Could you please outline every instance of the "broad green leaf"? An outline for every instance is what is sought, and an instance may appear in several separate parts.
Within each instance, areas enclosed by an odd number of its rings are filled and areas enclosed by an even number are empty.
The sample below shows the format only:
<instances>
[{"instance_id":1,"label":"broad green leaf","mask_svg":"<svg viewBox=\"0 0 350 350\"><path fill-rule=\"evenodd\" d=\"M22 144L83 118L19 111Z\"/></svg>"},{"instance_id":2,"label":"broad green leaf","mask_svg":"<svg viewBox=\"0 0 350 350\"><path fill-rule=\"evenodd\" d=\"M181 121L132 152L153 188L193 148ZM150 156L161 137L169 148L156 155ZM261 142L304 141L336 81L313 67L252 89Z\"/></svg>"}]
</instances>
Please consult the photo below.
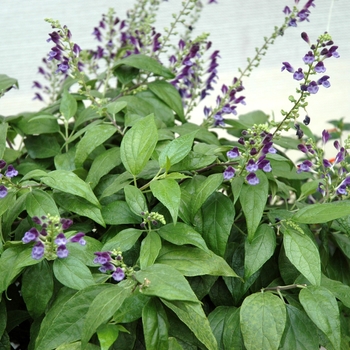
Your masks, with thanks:
<instances>
[{"instance_id":1,"label":"broad green leaf","mask_svg":"<svg viewBox=\"0 0 350 350\"><path fill-rule=\"evenodd\" d=\"M105 223L102 216L100 209L86 200L84 198L61 192L56 192L58 193L54 193L54 198L57 204L62 208L69 212L73 212L81 216L87 217L91 219L95 222L104 227L105 227Z\"/></svg>"},{"instance_id":2,"label":"broad green leaf","mask_svg":"<svg viewBox=\"0 0 350 350\"><path fill-rule=\"evenodd\" d=\"M117 130L115 126L101 124L103 125L97 125L93 128L87 130L85 134L82 138L78 143L76 147L75 162L77 168L81 167L88 156L92 151L111 137Z\"/></svg>"},{"instance_id":3,"label":"broad green leaf","mask_svg":"<svg viewBox=\"0 0 350 350\"><path fill-rule=\"evenodd\" d=\"M123 251L121 252L126 251L132 248L143 232L144 231L132 228L128 228L119 232L111 239L107 241L104 245L102 249L102 251L110 251L114 249L117 249Z\"/></svg>"},{"instance_id":4,"label":"broad green leaf","mask_svg":"<svg viewBox=\"0 0 350 350\"><path fill-rule=\"evenodd\" d=\"M300 223L311 224L317 224L324 223L346 216L350 215L350 200L345 200L329 203L315 204L309 205L301 209L292 216L293 221Z\"/></svg>"},{"instance_id":5,"label":"broad green leaf","mask_svg":"<svg viewBox=\"0 0 350 350\"><path fill-rule=\"evenodd\" d=\"M38 216L36 217L46 216L50 214L53 216L59 216L59 212L55 202L52 197L46 192L39 189L35 189L27 194L26 199L26 209L30 217Z\"/></svg>"},{"instance_id":6,"label":"broad green leaf","mask_svg":"<svg viewBox=\"0 0 350 350\"><path fill-rule=\"evenodd\" d=\"M127 106L127 103L123 101L115 101L106 105L107 111L112 114L115 114L119 112Z\"/></svg>"},{"instance_id":7,"label":"broad green leaf","mask_svg":"<svg viewBox=\"0 0 350 350\"><path fill-rule=\"evenodd\" d=\"M15 86L18 88L19 87L18 82L18 80L10 77L4 74L0 74L0 96L1 96Z\"/></svg>"},{"instance_id":8,"label":"broad green leaf","mask_svg":"<svg viewBox=\"0 0 350 350\"><path fill-rule=\"evenodd\" d=\"M144 337L145 339L146 349L168 350L168 327L167 316L164 310L163 306L159 300L155 298L151 298L144 307L142 311L142 320Z\"/></svg>"},{"instance_id":9,"label":"broad green leaf","mask_svg":"<svg viewBox=\"0 0 350 350\"><path fill-rule=\"evenodd\" d=\"M107 288L105 284L101 285L96 285L88 287L78 292L72 290L62 289L58 296L56 296L54 303L47 313L42 322L39 333L36 339L35 350L47 350L54 349L63 344L73 342L81 339L83 328L83 323L86 315L93 301L97 295Z\"/></svg>"},{"instance_id":10,"label":"broad green leaf","mask_svg":"<svg viewBox=\"0 0 350 350\"><path fill-rule=\"evenodd\" d=\"M266 261L272 256L275 250L276 244L276 237L274 231L272 227L266 224L263 224L258 227L253 239L250 243L246 239L245 246L245 260L244 264L245 268L245 278L248 278L261 268Z\"/></svg>"},{"instance_id":11,"label":"broad green leaf","mask_svg":"<svg viewBox=\"0 0 350 350\"><path fill-rule=\"evenodd\" d=\"M32 116L24 117L17 122L17 126L25 135L36 135L48 133L55 133L60 131L59 123L58 125L57 118L51 115L40 115L36 116Z\"/></svg>"},{"instance_id":12,"label":"broad green leaf","mask_svg":"<svg viewBox=\"0 0 350 350\"><path fill-rule=\"evenodd\" d=\"M218 346L215 338L210 327L209 322L201 306L198 302L180 301L163 299L162 297L162 302L177 315L178 318L193 332L196 337L201 343L205 345L206 349L211 350L217 350Z\"/></svg>"},{"instance_id":13,"label":"broad green leaf","mask_svg":"<svg viewBox=\"0 0 350 350\"><path fill-rule=\"evenodd\" d=\"M284 302L279 297L267 292L263 293L259 292L250 295L243 301L240 312L240 318L241 330L243 337L245 347L249 350L263 349L266 350L277 350L279 346L286 322L286 311Z\"/></svg>"},{"instance_id":14,"label":"broad green leaf","mask_svg":"<svg viewBox=\"0 0 350 350\"><path fill-rule=\"evenodd\" d=\"M42 135L35 136L29 135L24 139L24 143L28 152L28 155L33 159L37 159L35 158L41 159L53 157L61 152L60 146L55 136L48 134L40 134Z\"/></svg>"},{"instance_id":15,"label":"broad green leaf","mask_svg":"<svg viewBox=\"0 0 350 350\"><path fill-rule=\"evenodd\" d=\"M207 177L200 185L193 197L193 201L191 207L192 219L194 216L204 203L214 191L218 190L217 189L221 184L223 180L223 178L222 174L212 174Z\"/></svg>"},{"instance_id":16,"label":"broad green leaf","mask_svg":"<svg viewBox=\"0 0 350 350\"><path fill-rule=\"evenodd\" d=\"M69 90L64 90L63 94L62 95L62 99L60 105L60 112L64 117L67 121L72 117L74 116L77 111L77 102L75 98L67 91Z\"/></svg>"},{"instance_id":17,"label":"broad green leaf","mask_svg":"<svg viewBox=\"0 0 350 350\"><path fill-rule=\"evenodd\" d=\"M102 215L104 220L106 224L114 225L129 224L134 224L141 223L141 217L133 213L130 209L127 203L123 201L115 201L110 203L106 206L102 208Z\"/></svg>"},{"instance_id":18,"label":"broad green leaf","mask_svg":"<svg viewBox=\"0 0 350 350\"><path fill-rule=\"evenodd\" d=\"M96 332L99 326L109 320L118 309L123 303L126 298L130 295L132 290L130 283L128 289L120 284L115 285L105 285L105 289L93 300L85 317L83 331L81 336L83 348L84 348L93 334Z\"/></svg>"},{"instance_id":19,"label":"broad green leaf","mask_svg":"<svg viewBox=\"0 0 350 350\"><path fill-rule=\"evenodd\" d=\"M248 241L251 242L258 227L260 223L263 213L267 199L268 193L268 182L266 176L262 171L258 171L257 175L260 181L260 183L254 186L247 184L243 184L239 197L245 217L247 225L248 235Z\"/></svg>"},{"instance_id":20,"label":"broad green leaf","mask_svg":"<svg viewBox=\"0 0 350 350\"><path fill-rule=\"evenodd\" d=\"M338 305L335 297L328 289L318 286L308 286L307 288L303 288L299 294L299 300L307 314L316 325L327 337L335 349L340 349L341 338L340 319Z\"/></svg>"},{"instance_id":21,"label":"broad green leaf","mask_svg":"<svg viewBox=\"0 0 350 350\"><path fill-rule=\"evenodd\" d=\"M297 349L302 350L319 349L319 341L317 333L317 329L314 324L310 319L305 313L305 312L289 304L286 304L287 316L287 321L284 334L281 341L281 345L280 349L283 350Z\"/></svg>"},{"instance_id":22,"label":"broad green leaf","mask_svg":"<svg viewBox=\"0 0 350 350\"><path fill-rule=\"evenodd\" d=\"M22 279L21 288L21 292L26 305L26 307L29 313L34 319L38 317L43 314L52 296L54 286L52 270L47 261L42 259L38 264L28 267L23 274Z\"/></svg>"},{"instance_id":23,"label":"broad green leaf","mask_svg":"<svg viewBox=\"0 0 350 350\"><path fill-rule=\"evenodd\" d=\"M103 324L105 325L101 325L97 330L97 333L100 344L100 349L103 350L108 350L113 344L118 337L119 333L119 326L114 324Z\"/></svg>"},{"instance_id":24,"label":"broad green leaf","mask_svg":"<svg viewBox=\"0 0 350 350\"><path fill-rule=\"evenodd\" d=\"M6 148L6 142L8 126L8 123L3 122L1 123L0 124L0 159L3 159L5 150ZM0 76L1 78L1 74Z\"/></svg>"},{"instance_id":25,"label":"broad green leaf","mask_svg":"<svg viewBox=\"0 0 350 350\"><path fill-rule=\"evenodd\" d=\"M182 122L185 122L185 118L183 109L183 105L181 97L177 89L171 84L165 81L161 80L157 80L148 84L148 88L160 99L166 103L179 117Z\"/></svg>"},{"instance_id":26,"label":"broad green leaf","mask_svg":"<svg viewBox=\"0 0 350 350\"><path fill-rule=\"evenodd\" d=\"M285 251L286 255L290 261L298 270L301 273L309 280L311 284L317 285L319 286L321 282L321 266L320 257L318 249L315 244L307 234L303 234L289 227L288 227L283 230L283 244Z\"/></svg>"},{"instance_id":27,"label":"broad green leaf","mask_svg":"<svg viewBox=\"0 0 350 350\"><path fill-rule=\"evenodd\" d=\"M121 160L127 171L136 176L142 171L152 154L157 142L158 135L153 115L150 115L139 120L124 136L121 143Z\"/></svg>"},{"instance_id":28,"label":"broad green leaf","mask_svg":"<svg viewBox=\"0 0 350 350\"><path fill-rule=\"evenodd\" d=\"M155 264L146 268L147 269L140 270L135 273L135 277L138 282L146 285L142 289L143 294L151 296L156 296L170 300L179 300L197 302L199 301L184 276L174 268L170 266L162 264Z\"/></svg>"},{"instance_id":29,"label":"broad green leaf","mask_svg":"<svg viewBox=\"0 0 350 350\"><path fill-rule=\"evenodd\" d=\"M85 182L90 183L90 185L93 190L98 183L101 177L109 173L110 171L121 163L120 152L120 147L113 147L102 153L94 159Z\"/></svg>"},{"instance_id":30,"label":"broad green leaf","mask_svg":"<svg viewBox=\"0 0 350 350\"><path fill-rule=\"evenodd\" d=\"M141 245L140 258L140 268L143 269L153 264L158 256L159 252L161 248L161 240L157 232L152 231L147 234L147 235L142 241Z\"/></svg>"},{"instance_id":31,"label":"broad green leaf","mask_svg":"<svg viewBox=\"0 0 350 350\"><path fill-rule=\"evenodd\" d=\"M322 276L321 285L326 288L338 299L348 308L350 308L350 286L344 284L338 281L330 279L323 275Z\"/></svg>"},{"instance_id":32,"label":"broad green leaf","mask_svg":"<svg viewBox=\"0 0 350 350\"><path fill-rule=\"evenodd\" d=\"M169 161L171 166L176 164L182 160L188 155L191 150L193 144L194 138L198 131L195 131L190 133L186 134L175 139L165 146L160 155L158 160L160 168L167 168L167 162Z\"/></svg>"},{"instance_id":33,"label":"broad green leaf","mask_svg":"<svg viewBox=\"0 0 350 350\"><path fill-rule=\"evenodd\" d=\"M181 246L189 244L193 245L205 251L209 251L207 246L201 235L190 226L181 222L177 222L176 225L170 224L161 227L158 232L159 236L165 240L173 244Z\"/></svg>"},{"instance_id":34,"label":"broad green leaf","mask_svg":"<svg viewBox=\"0 0 350 350\"><path fill-rule=\"evenodd\" d=\"M177 339L173 337L169 337L168 340L168 346L169 344L168 350L183 350L183 347L178 343Z\"/></svg>"},{"instance_id":35,"label":"broad green leaf","mask_svg":"<svg viewBox=\"0 0 350 350\"><path fill-rule=\"evenodd\" d=\"M54 162L56 170L63 170L72 171L76 170L75 160L75 156L76 148L74 145L73 147L69 149L67 153L57 154L54 158Z\"/></svg>"},{"instance_id":36,"label":"broad green leaf","mask_svg":"<svg viewBox=\"0 0 350 350\"><path fill-rule=\"evenodd\" d=\"M238 277L224 259L209 251L204 251L198 248L182 246L176 246L168 244L163 244L163 248L160 252L156 262L160 264L171 266L179 271L186 276L212 275L217 276Z\"/></svg>"},{"instance_id":37,"label":"broad green leaf","mask_svg":"<svg viewBox=\"0 0 350 350\"><path fill-rule=\"evenodd\" d=\"M153 195L168 209L172 217L174 225L176 223L180 204L181 196L181 192L180 187L176 181L172 179L162 179L160 180L152 181L150 185L151 190Z\"/></svg>"},{"instance_id":38,"label":"broad green leaf","mask_svg":"<svg viewBox=\"0 0 350 350\"><path fill-rule=\"evenodd\" d=\"M343 253L350 259L350 239L348 235L335 232L332 232L332 236L333 236L337 244Z\"/></svg>"},{"instance_id":39,"label":"broad green leaf","mask_svg":"<svg viewBox=\"0 0 350 350\"><path fill-rule=\"evenodd\" d=\"M59 258L54 261L53 267L53 271L55 276L59 282L68 287L72 289L80 290L95 284L93 277L90 271L83 262L71 255L67 257L61 259Z\"/></svg>"},{"instance_id":40,"label":"broad green leaf","mask_svg":"<svg viewBox=\"0 0 350 350\"><path fill-rule=\"evenodd\" d=\"M93 260L94 256L94 252L101 251L102 245L102 243L96 239L89 236L85 236L84 239L85 239L87 243L83 247L83 245L71 242L67 242L67 247L69 251L69 254L75 257L80 260L87 266L95 267L100 265L94 263Z\"/></svg>"},{"instance_id":41,"label":"broad green leaf","mask_svg":"<svg viewBox=\"0 0 350 350\"><path fill-rule=\"evenodd\" d=\"M6 328L7 322L7 314L6 303L4 299L4 297L0 303L0 333L3 337L4 332ZM8 345L7 349L11 348Z\"/></svg>"},{"instance_id":42,"label":"broad green leaf","mask_svg":"<svg viewBox=\"0 0 350 350\"><path fill-rule=\"evenodd\" d=\"M59 190L65 193L68 193L85 198L87 200L91 203L100 208L99 202L92 191L89 185L78 177L75 173L69 171L61 170L56 170L47 174L43 177L41 179L44 183L52 188Z\"/></svg>"},{"instance_id":43,"label":"broad green leaf","mask_svg":"<svg viewBox=\"0 0 350 350\"><path fill-rule=\"evenodd\" d=\"M127 171L123 173L116 176L115 177L114 179L103 191L100 198L103 199L101 198L107 197L115 193L116 193L122 189L127 185L129 185L132 180L132 175L128 172Z\"/></svg>"},{"instance_id":44,"label":"broad green leaf","mask_svg":"<svg viewBox=\"0 0 350 350\"><path fill-rule=\"evenodd\" d=\"M207 155L200 154L192 151L190 151L188 155L181 161L170 168L170 171L187 171L199 169L214 163L217 158L217 156Z\"/></svg>"},{"instance_id":45,"label":"broad green leaf","mask_svg":"<svg viewBox=\"0 0 350 350\"><path fill-rule=\"evenodd\" d=\"M235 209L231 200L223 194L219 192L214 192L203 205L201 209L201 219L198 224L198 229L201 233L209 248L216 254L223 257L225 253L229 236L233 225L235 214Z\"/></svg>"},{"instance_id":46,"label":"broad green leaf","mask_svg":"<svg viewBox=\"0 0 350 350\"><path fill-rule=\"evenodd\" d=\"M223 344L225 350L245 350L243 342L243 338L241 333L240 322L240 308L236 308L226 319L225 322L225 326L223 330Z\"/></svg>"},{"instance_id":47,"label":"broad green leaf","mask_svg":"<svg viewBox=\"0 0 350 350\"><path fill-rule=\"evenodd\" d=\"M136 55L131 55L118 61L113 68L117 68L122 65L125 65L137 68L145 71L154 73L156 75L162 76L165 78L170 79L174 78L174 74L155 59L145 55L141 54L134 54Z\"/></svg>"},{"instance_id":48,"label":"broad green leaf","mask_svg":"<svg viewBox=\"0 0 350 350\"><path fill-rule=\"evenodd\" d=\"M134 186L128 185L124 186L125 199L129 207L133 213L139 216L142 216L142 212L146 212L147 210L147 205L146 200L141 190Z\"/></svg>"}]
</instances>

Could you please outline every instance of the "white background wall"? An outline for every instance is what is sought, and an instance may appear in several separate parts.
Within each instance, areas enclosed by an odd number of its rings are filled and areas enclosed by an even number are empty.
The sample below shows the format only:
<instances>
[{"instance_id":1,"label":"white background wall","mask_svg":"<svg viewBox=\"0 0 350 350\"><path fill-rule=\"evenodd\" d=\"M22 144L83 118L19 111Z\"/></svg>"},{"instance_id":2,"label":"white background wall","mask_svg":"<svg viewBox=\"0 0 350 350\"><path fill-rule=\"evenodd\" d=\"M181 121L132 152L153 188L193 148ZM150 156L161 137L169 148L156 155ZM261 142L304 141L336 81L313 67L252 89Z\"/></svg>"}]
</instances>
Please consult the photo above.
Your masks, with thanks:
<instances>
[{"instance_id":1,"label":"white background wall","mask_svg":"<svg viewBox=\"0 0 350 350\"><path fill-rule=\"evenodd\" d=\"M243 114L252 110L261 109L268 113L274 113L278 121L280 117L280 109L288 109L291 105L287 97L295 92L297 84L289 73L280 71L282 61L288 61L296 68L303 66L302 58L308 50L308 46L300 37L301 31L307 31L312 42L328 28L338 49L341 57L337 59L333 58L326 61L327 73L330 77L331 87L327 89L321 87L319 92L309 98L309 113L313 130L320 133L326 125L326 120L344 118L350 123L350 0L315 0L316 7L311 9L310 23L303 22L296 28L290 28L270 49L259 68L253 72L250 78L244 80L245 91L247 106L240 106L238 112ZM0 0L0 73L4 73L19 80L20 89L11 91L0 100L0 115L10 115L25 111L34 111L43 105L33 100L32 81L38 79L37 68L52 46L46 40L51 29L43 18L50 17L58 20L70 28L74 40L83 48L94 48L97 43L91 34L101 17L110 7L114 7L119 17L124 19L126 10L134 4L135 0L69 0L54 1L48 0ZM210 32L213 48L219 49L221 58L219 67L220 83L230 83L240 67L244 68L247 57L255 54L254 48L262 45L263 37L271 34L274 26L282 24L284 19L283 9L286 5L293 6L294 0L218 0L218 4L207 5L205 0L202 16L193 33ZM157 26L158 31L170 24L172 13L177 12L181 5L180 0L170 0L161 4ZM202 119L202 105L194 117L198 120ZM304 4L307 0L300 0L300 5ZM210 100L214 103L216 94Z\"/></svg>"}]
</instances>

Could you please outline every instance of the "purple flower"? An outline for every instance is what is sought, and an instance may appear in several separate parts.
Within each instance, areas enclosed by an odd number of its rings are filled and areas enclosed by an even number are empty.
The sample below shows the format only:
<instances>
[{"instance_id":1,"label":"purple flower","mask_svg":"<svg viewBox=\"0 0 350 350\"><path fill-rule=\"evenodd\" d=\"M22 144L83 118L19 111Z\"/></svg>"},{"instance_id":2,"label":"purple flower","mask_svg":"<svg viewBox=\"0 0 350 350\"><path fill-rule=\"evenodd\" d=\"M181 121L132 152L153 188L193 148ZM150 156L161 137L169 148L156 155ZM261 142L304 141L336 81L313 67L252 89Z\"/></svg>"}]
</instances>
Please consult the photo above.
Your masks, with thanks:
<instances>
[{"instance_id":1,"label":"purple flower","mask_svg":"<svg viewBox=\"0 0 350 350\"><path fill-rule=\"evenodd\" d=\"M78 57L80 52L82 51L79 45L75 44L73 46L73 50L72 50L74 54Z\"/></svg>"},{"instance_id":2,"label":"purple flower","mask_svg":"<svg viewBox=\"0 0 350 350\"><path fill-rule=\"evenodd\" d=\"M51 37L47 39L47 42L53 41L55 44L59 44L60 42L61 37L60 37L59 33L54 31L55 32L53 32L48 35Z\"/></svg>"},{"instance_id":3,"label":"purple flower","mask_svg":"<svg viewBox=\"0 0 350 350\"><path fill-rule=\"evenodd\" d=\"M33 259L38 260L39 260L43 257L45 248L43 243L40 241L34 245L32 250L32 254L31 254Z\"/></svg>"},{"instance_id":4,"label":"purple flower","mask_svg":"<svg viewBox=\"0 0 350 350\"><path fill-rule=\"evenodd\" d=\"M325 67L323 62L321 61L319 61L315 66L314 68L315 72L319 73L323 73L326 72L326 67Z\"/></svg>"},{"instance_id":5,"label":"purple flower","mask_svg":"<svg viewBox=\"0 0 350 350\"><path fill-rule=\"evenodd\" d=\"M10 178L14 177L18 175L18 171L11 165L9 165L6 172L5 173L6 176Z\"/></svg>"},{"instance_id":6,"label":"purple flower","mask_svg":"<svg viewBox=\"0 0 350 350\"><path fill-rule=\"evenodd\" d=\"M304 161L296 167L298 167L297 173L305 172L309 172L313 169L310 168L314 165L313 164L311 161L307 160Z\"/></svg>"},{"instance_id":7,"label":"purple flower","mask_svg":"<svg viewBox=\"0 0 350 350\"><path fill-rule=\"evenodd\" d=\"M322 85L326 88L329 88L330 86L330 82L328 81L329 77L329 76L326 75L322 77L317 81L318 85Z\"/></svg>"},{"instance_id":8,"label":"purple flower","mask_svg":"<svg viewBox=\"0 0 350 350\"><path fill-rule=\"evenodd\" d=\"M307 91L311 94L315 94L317 93L319 89L318 84L314 81L312 81L307 88Z\"/></svg>"},{"instance_id":9,"label":"purple flower","mask_svg":"<svg viewBox=\"0 0 350 350\"><path fill-rule=\"evenodd\" d=\"M324 158L322 162L324 167L327 168L331 168L332 166L331 162L329 160L325 159Z\"/></svg>"},{"instance_id":10,"label":"purple flower","mask_svg":"<svg viewBox=\"0 0 350 350\"><path fill-rule=\"evenodd\" d=\"M82 232L78 232L77 234L70 238L70 242L76 243L77 242L81 245L86 245L86 240L84 238L85 234Z\"/></svg>"},{"instance_id":11,"label":"purple flower","mask_svg":"<svg viewBox=\"0 0 350 350\"><path fill-rule=\"evenodd\" d=\"M326 144L330 137L330 135L328 131L327 130L323 130L322 133L322 140L323 144Z\"/></svg>"},{"instance_id":12,"label":"purple flower","mask_svg":"<svg viewBox=\"0 0 350 350\"><path fill-rule=\"evenodd\" d=\"M298 70L294 72L293 76L293 80L294 79L298 81L302 80L303 78L304 80L304 74L301 68L298 69Z\"/></svg>"},{"instance_id":13,"label":"purple flower","mask_svg":"<svg viewBox=\"0 0 350 350\"><path fill-rule=\"evenodd\" d=\"M260 160L262 161L258 161L258 165L259 169L264 171L265 172L271 172L272 170L271 165L269 161L270 160L264 159Z\"/></svg>"},{"instance_id":14,"label":"purple flower","mask_svg":"<svg viewBox=\"0 0 350 350\"><path fill-rule=\"evenodd\" d=\"M68 60L66 60L64 61L57 66L57 68L56 73L60 72L66 74L69 69L69 65Z\"/></svg>"},{"instance_id":15,"label":"purple flower","mask_svg":"<svg viewBox=\"0 0 350 350\"><path fill-rule=\"evenodd\" d=\"M254 172L258 170L258 166L253 159L249 159L249 160L246 166L246 170L249 172Z\"/></svg>"},{"instance_id":16,"label":"purple flower","mask_svg":"<svg viewBox=\"0 0 350 350\"><path fill-rule=\"evenodd\" d=\"M25 245L26 244L32 241L36 241L39 236L39 233L37 229L36 228L32 228L28 231L27 231L22 239L22 241Z\"/></svg>"},{"instance_id":17,"label":"purple flower","mask_svg":"<svg viewBox=\"0 0 350 350\"><path fill-rule=\"evenodd\" d=\"M223 115L217 114L215 115L214 116L214 125L215 127L220 126L225 126L224 120L222 116Z\"/></svg>"},{"instance_id":18,"label":"purple flower","mask_svg":"<svg viewBox=\"0 0 350 350\"><path fill-rule=\"evenodd\" d=\"M232 166L228 166L225 170L223 174L224 178L224 180L229 180L235 176L235 170Z\"/></svg>"},{"instance_id":19,"label":"purple flower","mask_svg":"<svg viewBox=\"0 0 350 350\"><path fill-rule=\"evenodd\" d=\"M311 119L310 118L308 115L306 115L303 121L304 125L309 125Z\"/></svg>"},{"instance_id":20,"label":"purple flower","mask_svg":"<svg viewBox=\"0 0 350 350\"><path fill-rule=\"evenodd\" d=\"M94 255L96 255L95 259L93 261L94 263L103 265L107 263L111 260L111 253L109 252L95 252Z\"/></svg>"},{"instance_id":21,"label":"purple flower","mask_svg":"<svg viewBox=\"0 0 350 350\"><path fill-rule=\"evenodd\" d=\"M236 147L232 148L229 152L228 150L227 155L229 158L233 158L232 159L240 156L240 154L238 148L239 147Z\"/></svg>"},{"instance_id":22,"label":"purple flower","mask_svg":"<svg viewBox=\"0 0 350 350\"><path fill-rule=\"evenodd\" d=\"M347 186L343 184L341 185L337 188L337 191L336 191L338 195L347 195L346 187Z\"/></svg>"},{"instance_id":23,"label":"purple flower","mask_svg":"<svg viewBox=\"0 0 350 350\"><path fill-rule=\"evenodd\" d=\"M287 15L289 15L291 13L291 9L287 6L286 5L282 12Z\"/></svg>"},{"instance_id":24,"label":"purple flower","mask_svg":"<svg viewBox=\"0 0 350 350\"><path fill-rule=\"evenodd\" d=\"M297 23L295 18L291 18L288 24L288 26L293 27L297 27Z\"/></svg>"},{"instance_id":25,"label":"purple flower","mask_svg":"<svg viewBox=\"0 0 350 350\"><path fill-rule=\"evenodd\" d=\"M67 230L73 223L74 222L70 219L61 218L60 221L61 225L62 223L62 228L63 230Z\"/></svg>"},{"instance_id":26,"label":"purple flower","mask_svg":"<svg viewBox=\"0 0 350 350\"><path fill-rule=\"evenodd\" d=\"M304 144L300 144L296 147L298 147L298 149L304 153L308 153L308 149Z\"/></svg>"},{"instance_id":27,"label":"purple flower","mask_svg":"<svg viewBox=\"0 0 350 350\"><path fill-rule=\"evenodd\" d=\"M345 159L345 151L344 147L341 147L335 158L335 159L334 163L337 164L341 162Z\"/></svg>"},{"instance_id":28,"label":"purple flower","mask_svg":"<svg viewBox=\"0 0 350 350\"><path fill-rule=\"evenodd\" d=\"M67 257L69 253L65 245L59 245L56 252L58 257L61 258L65 258Z\"/></svg>"},{"instance_id":29,"label":"purple flower","mask_svg":"<svg viewBox=\"0 0 350 350\"><path fill-rule=\"evenodd\" d=\"M303 58L304 63L307 64L312 64L314 62L315 58L312 52L310 50Z\"/></svg>"},{"instance_id":30,"label":"purple flower","mask_svg":"<svg viewBox=\"0 0 350 350\"><path fill-rule=\"evenodd\" d=\"M99 268L99 270L100 272L105 273L108 271L113 271L115 270L115 266L112 263L108 262L104 264Z\"/></svg>"},{"instance_id":31,"label":"purple flower","mask_svg":"<svg viewBox=\"0 0 350 350\"><path fill-rule=\"evenodd\" d=\"M332 56L336 58L339 58L340 56L338 52L336 51L338 48L338 46L332 46L329 50L327 56L327 57L331 57Z\"/></svg>"},{"instance_id":32,"label":"purple flower","mask_svg":"<svg viewBox=\"0 0 350 350\"><path fill-rule=\"evenodd\" d=\"M63 233L59 233L56 237L55 241L54 241L58 246L65 245L67 242L67 240L64 234Z\"/></svg>"},{"instance_id":33,"label":"purple flower","mask_svg":"<svg viewBox=\"0 0 350 350\"><path fill-rule=\"evenodd\" d=\"M341 184L344 185L348 186L349 184L350 186L350 176L347 177L343 180Z\"/></svg>"},{"instance_id":34,"label":"purple flower","mask_svg":"<svg viewBox=\"0 0 350 350\"><path fill-rule=\"evenodd\" d=\"M117 267L115 271L113 272L112 277L114 280L118 282L124 279L125 278L125 274L122 268L118 267Z\"/></svg>"},{"instance_id":35,"label":"purple flower","mask_svg":"<svg viewBox=\"0 0 350 350\"><path fill-rule=\"evenodd\" d=\"M4 185L0 185L0 198L2 198L6 197L7 193L8 193L7 189Z\"/></svg>"},{"instance_id":36,"label":"purple flower","mask_svg":"<svg viewBox=\"0 0 350 350\"><path fill-rule=\"evenodd\" d=\"M255 173L249 173L246 178L247 182L251 185L255 185L259 184L259 179L256 175Z\"/></svg>"},{"instance_id":37,"label":"purple flower","mask_svg":"<svg viewBox=\"0 0 350 350\"><path fill-rule=\"evenodd\" d=\"M302 32L301 35L302 39L307 43L310 44L310 41L308 36L306 32Z\"/></svg>"},{"instance_id":38,"label":"purple flower","mask_svg":"<svg viewBox=\"0 0 350 350\"><path fill-rule=\"evenodd\" d=\"M96 38L100 43L102 40L102 35L100 31L97 27L95 27L93 33L91 34L95 36L95 40Z\"/></svg>"},{"instance_id":39,"label":"purple flower","mask_svg":"<svg viewBox=\"0 0 350 350\"><path fill-rule=\"evenodd\" d=\"M294 73L294 70L292 66L287 62L282 62L283 66L282 65L281 71L286 70L291 73Z\"/></svg>"}]
</instances>

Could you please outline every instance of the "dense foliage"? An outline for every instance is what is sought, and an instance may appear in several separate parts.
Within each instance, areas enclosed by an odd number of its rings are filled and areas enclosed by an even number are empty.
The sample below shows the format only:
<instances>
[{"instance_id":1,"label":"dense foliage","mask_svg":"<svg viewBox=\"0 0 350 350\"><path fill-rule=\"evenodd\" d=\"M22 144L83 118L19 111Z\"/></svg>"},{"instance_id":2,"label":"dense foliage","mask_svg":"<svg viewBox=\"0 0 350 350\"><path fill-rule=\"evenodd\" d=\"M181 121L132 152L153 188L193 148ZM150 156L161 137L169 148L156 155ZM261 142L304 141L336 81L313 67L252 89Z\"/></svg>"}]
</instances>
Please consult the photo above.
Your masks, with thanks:
<instances>
[{"instance_id":1,"label":"dense foliage","mask_svg":"<svg viewBox=\"0 0 350 350\"><path fill-rule=\"evenodd\" d=\"M1 349L20 344L20 349L228 349L318 349L321 344L329 350L349 349L350 343L350 245L349 156L350 140L341 143L337 138L350 126L341 120L333 122L333 133L325 130L321 136L313 135L307 125L313 122L307 112L308 97L331 85L326 74L327 59L339 59L338 49L327 32L314 39L303 33L300 44L305 46L304 66L295 70L290 62L283 62L281 74L294 79L297 86L295 96L289 96L291 108L274 119L260 111L237 115L244 100L243 81L258 64L275 40L283 40L283 32L309 20L314 0L281 9L281 22L229 86L222 85L214 107L205 106L201 126L188 121L201 100L204 105L218 80L218 51L213 49L206 33L193 39L189 20L196 23L203 5L198 0L186 0L168 29L161 34L153 27L160 4L158 0L138 0L124 21L117 18L113 10L104 15L93 33L98 44L95 50L83 50L74 40L68 28L53 20L47 20L54 30L49 34L51 49L39 70L42 80L34 82L37 99L46 101L46 107L37 112L0 118L0 228L1 232L0 253L0 323ZM18 84L16 79L0 74L0 96L6 98L6 92ZM324 159L324 145L334 139L334 159ZM286 153L286 149L300 149L300 161L296 166ZM227 137L217 137L218 128L227 130ZM290 128L297 134L288 137Z\"/></svg>"}]
</instances>

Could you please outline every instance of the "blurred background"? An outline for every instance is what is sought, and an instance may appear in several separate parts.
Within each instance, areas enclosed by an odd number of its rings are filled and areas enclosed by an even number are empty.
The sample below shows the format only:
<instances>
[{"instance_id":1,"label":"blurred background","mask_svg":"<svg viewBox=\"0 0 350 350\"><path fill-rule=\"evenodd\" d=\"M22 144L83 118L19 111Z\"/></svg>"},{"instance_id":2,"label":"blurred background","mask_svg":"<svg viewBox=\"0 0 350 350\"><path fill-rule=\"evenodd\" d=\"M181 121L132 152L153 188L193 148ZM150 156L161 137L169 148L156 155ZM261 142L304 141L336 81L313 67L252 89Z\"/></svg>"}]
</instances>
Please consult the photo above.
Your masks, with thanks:
<instances>
[{"instance_id":1,"label":"blurred background","mask_svg":"<svg viewBox=\"0 0 350 350\"><path fill-rule=\"evenodd\" d=\"M288 29L283 36L279 37L263 59L260 66L243 83L245 88L246 106L240 105L237 110L240 115L259 109L270 115L274 114L276 120L281 120L280 109L288 110L291 106L287 96L294 94L298 84L287 71L281 72L282 61L287 61L296 69L303 66L302 58L308 51L308 46L300 37L301 32L307 32L312 43L325 31L329 31L341 57L325 60L326 72L330 77L331 88L326 89L321 87L318 93L310 97L308 111L311 121L309 127L316 133L321 133L324 128L331 128L327 120L343 118L350 123L350 0L315 0L316 7L311 8L310 22L298 23L298 27ZM13 89L0 100L0 115L8 116L25 111L34 111L44 106L42 102L34 100L33 80L41 78L37 73L42 58L47 56L52 44L45 42L52 29L43 19L48 17L59 20L62 24L66 24L72 33L72 40L80 45L82 49L96 48L97 43L92 34L94 27L98 25L101 15L113 6L118 17L124 19L127 10L136 2L132 0L69 0L56 1L20 0L2 0L0 10L1 20L0 43L0 73L18 79L20 90ZM217 4L207 5L208 0L203 1L204 8L199 22L194 26L193 36L209 31L212 48L220 50L218 90L223 83L230 84L233 78L238 75L238 67L245 68L247 57L254 57L256 47L263 45L263 37L271 34L275 25L280 26L284 20L283 8L287 5L293 7L294 0L218 0ZM181 2L177 0L161 2L156 29L161 32L164 27L168 27L172 19L171 13L177 13L181 6ZM193 113L193 120L200 122L203 118L203 104ZM206 99L206 105L215 105L216 92ZM307 0L300 0L300 9Z\"/></svg>"}]
</instances>

